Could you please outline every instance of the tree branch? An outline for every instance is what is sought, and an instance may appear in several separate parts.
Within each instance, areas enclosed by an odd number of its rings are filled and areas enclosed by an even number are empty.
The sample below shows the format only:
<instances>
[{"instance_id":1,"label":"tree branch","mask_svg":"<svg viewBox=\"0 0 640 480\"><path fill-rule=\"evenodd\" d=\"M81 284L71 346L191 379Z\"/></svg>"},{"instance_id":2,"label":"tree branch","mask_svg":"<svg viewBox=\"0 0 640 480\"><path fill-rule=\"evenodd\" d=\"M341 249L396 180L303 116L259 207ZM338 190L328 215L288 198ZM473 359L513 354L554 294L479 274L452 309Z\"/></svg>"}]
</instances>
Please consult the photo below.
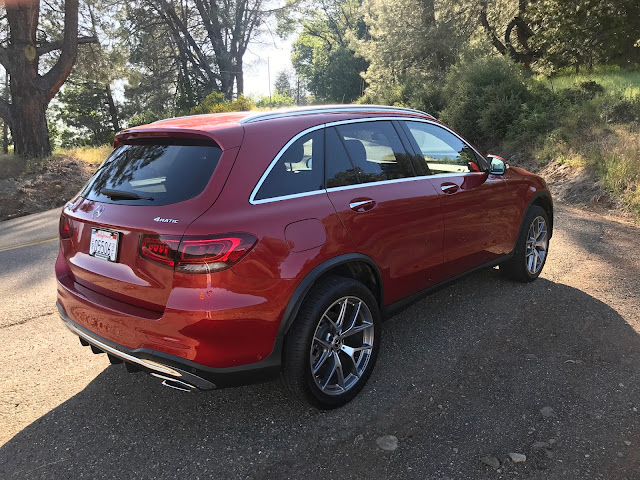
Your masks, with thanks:
<instances>
[{"instance_id":1,"label":"tree branch","mask_svg":"<svg viewBox=\"0 0 640 480\"><path fill-rule=\"evenodd\" d=\"M0 116L11 128L13 121L12 108L10 103L0 97Z\"/></svg>"},{"instance_id":2,"label":"tree branch","mask_svg":"<svg viewBox=\"0 0 640 480\"><path fill-rule=\"evenodd\" d=\"M53 67L44 75L38 79L38 87L45 93L47 100L51 100L59 90L70 73L76 58L78 42L78 0L65 0L65 17L63 42L59 59Z\"/></svg>"},{"instance_id":3,"label":"tree branch","mask_svg":"<svg viewBox=\"0 0 640 480\"><path fill-rule=\"evenodd\" d=\"M37 52L38 56L41 56L52 51L56 50L60 50L63 46L63 42L57 41L59 42L49 42L41 44L37 48ZM83 44L95 44L99 42L97 36L86 36L77 38L78 45Z\"/></svg>"},{"instance_id":4,"label":"tree branch","mask_svg":"<svg viewBox=\"0 0 640 480\"><path fill-rule=\"evenodd\" d=\"M487 7L486 2L482 6L479 15L481 24L485 31L489 36L492 43L497 51L503 55L507 55L507 50L504 44L499 40L493 27L489 23L487 14L486 9Z\"/></svg>"}]
</instances>

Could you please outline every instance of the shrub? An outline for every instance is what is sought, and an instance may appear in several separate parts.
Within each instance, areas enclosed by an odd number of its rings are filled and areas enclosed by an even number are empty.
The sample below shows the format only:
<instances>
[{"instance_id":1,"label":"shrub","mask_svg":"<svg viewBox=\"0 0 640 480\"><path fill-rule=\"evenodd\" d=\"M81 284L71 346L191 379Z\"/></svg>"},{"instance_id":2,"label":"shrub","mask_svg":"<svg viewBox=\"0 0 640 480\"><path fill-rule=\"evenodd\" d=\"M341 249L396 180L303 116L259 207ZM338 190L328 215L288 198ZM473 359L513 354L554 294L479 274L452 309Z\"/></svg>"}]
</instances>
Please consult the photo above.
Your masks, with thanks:
<instances>
[{"instance_id":1,"label":"shrub","mask_svg":"<svg viewBox=\"0 0 640 480\"><path fill-rule=\"evenodd\" d=\"M245 111L250 110L254 107L252 101L240 94L237 99L232 101L227 100L222 93L216 92L212 92L197 106L191 109L189 113L190 115L240 111Z\"/></svg>"},{"instance_id":2,"label":"shrub","mask_svg":"<svg viewBox=\"0 0 640 480\"><path fill-rule=\"evenodd\" d=\"M523 106L530 98L523 74L519 67L503 57L482 57L471 61L462 61L453 67L445 80L444 93L447 103L441 114L442 119L474 143L483 147L495 146L503 141L511 127L523 112Z\"/></svg>"},{"instance_id":3,"label":"shrub","mask_svg":"<svg viewBox=\"0 0 640 480\"><path fill-rule=\"evenodd\" d=\"M273 108L290 107L295 105L295 100L293 97L289 96L284 93L279 93L276 89L271 97L267 96L259 97L255 104L257 108Z\"/></svg>"},{"instance_id":4,"label":"shrub","mask_svg":"<svg viewBox=\"0 0 640 480\"><path fill-rule=\"evenodd\" d=\"M145 125L170 116L169 114L165 113L160 113L154 112L150 110L147 110L142 112L131 117L128 121L128 127L133 127L141 125Z\"/></svg>"}]
</instances>

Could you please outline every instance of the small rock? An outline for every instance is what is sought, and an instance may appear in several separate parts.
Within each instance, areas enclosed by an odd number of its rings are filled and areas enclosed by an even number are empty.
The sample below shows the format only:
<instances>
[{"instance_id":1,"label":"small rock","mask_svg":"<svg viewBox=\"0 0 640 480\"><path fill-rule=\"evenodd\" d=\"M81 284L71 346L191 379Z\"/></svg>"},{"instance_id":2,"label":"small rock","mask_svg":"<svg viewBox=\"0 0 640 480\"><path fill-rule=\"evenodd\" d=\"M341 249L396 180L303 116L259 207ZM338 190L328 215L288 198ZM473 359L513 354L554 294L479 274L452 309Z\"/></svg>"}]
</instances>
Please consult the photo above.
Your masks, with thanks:
<instances>
[{"instance_id":1,"label":"small rock","mask_svg":"<svg viewBox=\"0 0 640 480\"><path fill-rule=\"evenodd\" d=\"M551 446L552 445L556 443L556 440L553 438L552 438L548 440L548 442Z\"/></svg>"},{"instance_id":2,"label":"small rock","mask_svg":"<svg viewBox=\"0 0 640 480\"><path fill-rule=\"evenodd\" d=\"M538 359L537 355L529 353L530 354L525 354L524 357L527 360L536 360Z\"/></svg>"},{"instance_id":3,"label":"small rock","mask_svg":"<svg viewBox=\"0 0 640 480\"><path fill-rule=\"evenodd\" d=\"M548 442L538 441L540 442L535 442L532 446L533 450L546 449L550 447L550 445Z\"/></svg>"},{"instance_id":4,"label":"small rock","mask_svg":"<svg viewBox=\"0 0 640 480\"><path fill-rule=\"evenodd\" d=\"M459 449L457 448L453 448L453 452L457 454L459 451Z\"/></svg>"},{"instance_id":5,"label":"small rock","mask_svg":"<svg viewBox=\"0 0 640 480\"><path fill-rule=\"evenodd\" d=\"M395 451L398 446L398 440L396 436L390 435L385 435L377 438L376 443L381 450L388 451Z\"/></svg>"},{"instance_id":6,"label":"small rock","mask_svg":"<svg viewBox=\"0 0 640 480\"><path fill-rule=\"evenodd\" d=\"M617 456L619 457L623 457L624 456L622 452L617 452Z\"/></svg>"},{"instance_id":7,"label":"small rock","mask_svg":"<svg viewBox=\"0 0 640 480\"><path fill-rule=\"evenodd\" d=\"M55 184L54 188L55 188L56 191L62 191L62 186L59 184Z\"/></svg>"},{"instance_id":8,"label":"small rock","mask_svg":"<svg viewBox=\"0 0 640 480\"><path fill-rule=\"evenodd\" d=\"M540 413L541 413L543 417L548 418L556 417L555 411L551 408L551 407L547 406L540 409Z\"/></svg>"},{"instance_id":9,"label":"small rock","mask_svg":"<svg viewBox=\"0 0 640 480\"><path fill-rule=\"evenodd\" d=\"M500 462L496 457L490 456L485 456L480 458L480 461L486 465L487 465L497 470L500 466Z\"/></svg>"},{"instance_id":10,"label":"small rock","mask_svg":"<svg viewBox=\"0 0 640 480\"><path fill-rule=\"evenodd\" d=\"M525 462L527 457L526 456L526 455L519 453L509 453L509 456L514 463L516 463Z\"/></svg>"},{"instance_id":11,"label":"small rock","mask_svg":"<svg viewBox=\"0 0 640 480\"><path fill-rule=\"evenodd\" d=\"M624 444L628 446L632 445L631 444L631 442L629 441L624 441Z\"/></svg>"},{"instance_id":12,"label":"small rock","mask_svg":"<svg viewBox=\"0 0 640 480\"><path fill-rule=\"evenodd\" d=\"M360 434L356 436L353 443L356 445L364 440L364 438L362 434Z\"/></svg>"}]
</instances>

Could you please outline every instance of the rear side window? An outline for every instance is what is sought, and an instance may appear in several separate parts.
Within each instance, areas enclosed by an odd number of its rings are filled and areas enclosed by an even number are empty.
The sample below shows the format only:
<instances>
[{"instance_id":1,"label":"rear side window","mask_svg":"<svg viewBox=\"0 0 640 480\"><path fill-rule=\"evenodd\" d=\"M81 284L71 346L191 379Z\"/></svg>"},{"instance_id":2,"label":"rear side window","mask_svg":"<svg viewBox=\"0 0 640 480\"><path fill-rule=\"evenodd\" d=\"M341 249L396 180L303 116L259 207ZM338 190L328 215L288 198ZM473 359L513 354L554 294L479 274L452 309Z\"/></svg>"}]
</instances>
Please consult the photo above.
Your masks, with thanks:
<instances>
[{"instance_id":1,"label":"rear side window","mask_svg":"<svg viewBox=\"0 0 640 480\"><path fill-rule=\"evenodd\" d=\"M302 136L296 140L284 151L268 173L255 195L254 200L262 200L317 191L323 189L324 169L324 132L322 128Z\"/></svg>"},{"instance_id":2,"label":"rear side window","mask_svg":"<svg viewBox=\"0 0 640 480\"><path fill-rule=\"evenodd\" d=\"M150 143L118 146L102 164L81 193L85 198L102 202L132 205L165 205L180 202L194 197L201 193L208 183L219 161L222 151L219 147L195 141L185 141L184 144L168 144Z\"/></svg>"},{"instance_id":3,"label":"rear side window","mask_svg":"<svg viewBox=\"0 0 640 480\"><path fill-rule=\"evenodd\" d=\"M407 121L406 125L416 142L430 171L435 174L458 173L478 172L484 170L473 149L453 134L441 127L431 124Z\"/></svg>"},{"instance_id":4,"label":"rear side window","mask_svg":"<svg viewBox=\"0 0 640 480\"><path fill-rule=\"evenodd\" d=\"M365 183L404 178L414 176L413 170L410 159L402 144L400 139L393 125L387 121L373 121L340 125L336 127L343 141L352 163L356 170L361 183Z\"/></svg>"},{"instance_id":5,"label":"rear side window","mask_svg":"<svg viewBox=\"0 0 640 480\"><path fill-rule=\"evenodd\" d=\"M359 183L357 173L348 156L342 141L339 137L335 129L331 127L326 129L325 134L326 154L325 152L326 167L327 188L345 186L351 185Z\"/></svg>"}]
</instances>

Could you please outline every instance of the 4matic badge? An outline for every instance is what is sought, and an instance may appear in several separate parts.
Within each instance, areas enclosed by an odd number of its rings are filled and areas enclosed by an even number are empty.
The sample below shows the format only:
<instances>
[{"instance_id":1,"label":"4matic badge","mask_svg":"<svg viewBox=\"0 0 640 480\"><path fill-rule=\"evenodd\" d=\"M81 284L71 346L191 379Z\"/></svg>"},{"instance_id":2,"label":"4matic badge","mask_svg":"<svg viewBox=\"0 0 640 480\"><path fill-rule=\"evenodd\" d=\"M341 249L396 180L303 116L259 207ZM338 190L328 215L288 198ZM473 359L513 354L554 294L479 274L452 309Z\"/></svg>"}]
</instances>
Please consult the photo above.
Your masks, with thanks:
<instances>
[{"instance_id":1,"label":"4matic badge","mask_svg":"<svg viewBox=\"0 0 640 480\"><path fill-rule=\"evenodd\" d=\"M171 223L176 224L180 221L179 220L166 218L157 217L153 219L155 222L166 223Z\"/></svg>"}]
</instances>

